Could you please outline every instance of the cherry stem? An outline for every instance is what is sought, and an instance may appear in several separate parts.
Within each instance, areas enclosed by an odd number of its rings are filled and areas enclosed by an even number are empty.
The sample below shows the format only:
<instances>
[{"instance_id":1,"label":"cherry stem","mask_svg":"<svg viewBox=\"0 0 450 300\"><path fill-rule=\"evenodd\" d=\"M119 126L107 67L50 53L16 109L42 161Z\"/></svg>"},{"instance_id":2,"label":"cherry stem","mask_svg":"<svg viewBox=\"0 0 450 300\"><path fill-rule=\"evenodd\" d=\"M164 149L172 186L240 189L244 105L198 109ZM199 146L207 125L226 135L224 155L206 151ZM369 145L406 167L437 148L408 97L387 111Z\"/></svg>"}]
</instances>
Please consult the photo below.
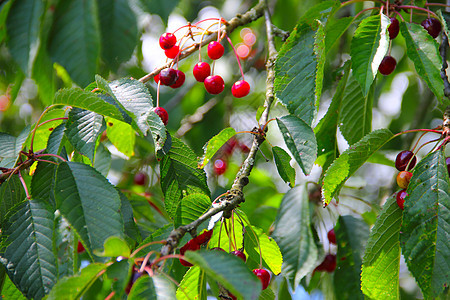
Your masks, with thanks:
<instances>
[{"instance_id":1,"label":"cherry stem","mask_svg":"<svg viewBox=\"0 0 450 300\"><path fill-rule=\"evenodd\" d=\"M56 165L58 165L58 163L56 163L56 162L43 159L36 159L37 161L42 162L50 163Z\"/></svg>"},{"instance_id":2,"label":"cherry stem","mask_svg":"<svg viewBox=\"0 0 450 300\"><path fill-rule=\"evenodd\" d=\"M341 8L354 3L363 2L367 2L371 0L348 0L350 1L348 1L341 3ZM376 2L380 3L385 4L385 2L380 0L372 0L370 1L372 2Z\"/></svg>"},{"instance_id":3,"label":"cherry stem","mask_svg":"<svg viewBox=\"0 0 450 300\"><path fill-rule=\"evenodd\" d=\"M42 153L44 154L38 154L33 156L36 158L48 156L54 157L59 159L65 162L67 162L67 160L60 156L55 154L47 153Z\"/></svg>"},{"instance_id":4,"label":"cherry stem","mask_svg":"<svg viewBox=\"0 0 450 300\"><path fill-rule=\"evenodd\" d=\"M161 83L160 83L161 81L159 77L157 88L157 107L159 107L159 100L160 94L159 96L160 92L160 87Z\"/></svg>"},{"instance_id":5,"label":"cherry stem","mask_svg":"<svg viewBox=\"0 0 450 300\"><path fill-rule=\"evenodd\" d=\"M435 16L436 18L438 17L435 13L428 9L423 8L415 6L407 5L401 5L396 7L399 9L407 9L418 10L426 12L428 15L431 14ZM411 12L412 14L412 11Z\"/></svg>"},{"instance_id":6,"label":"cherry stem","mask_svg":"<svg viewBox=\"0 0 450 300\"><path fill-rule=\"evenodd\" d=\"M166 241L164 240L160 241L155 241L147 243L141 246L134 251L133 252L130 256L130 258L134 257L135 255L143 249L151 245L156 244L166 244Z\"/></svg>"},{"instance_id":7,"label":"cherry stem","mask_svg":"<svg viewBox=\"0 0 450 300\"><path fill-rule=\"evenodd\" d=\"M156 265L159 262L164 260L173 258L184 259L185 257L185 256L178 254L170 254L165 256L159 257L160 258L154 260L152 264L152 265Z\"/></svg>"},{"instance_id":8,"label":"cherry stem","mask_svg":"<svg viewBox=\"0 0 450 300\"><path fill-rule=\"evenodd\" d=\"M263 132L265 132L266 126L271 122L277 119L275 118L271 118L273 119L268 120L264 125L262 129Z\"/></svg>"},{"instance_id":9,"label":"cherry stem","mask_svg":"<svg viewBox=\"0 0 450 300\"><path fill-rule=\"evenodd\" d=\"M240 60L238 55L231 40L228 36L227 34L226 37L227 40L231 46L236 58L241 74L243 81L244 79L244 75Z\"/></svg>"},{"instance_id":10,"label":"cherry stem","mask_svg":"<svg viewBox=\"0 0 450 300\"><path fill-rule=\"evenodd\" d=\"M414 150L418 145L418 144L422 138L423 136L427 134L427 132L425 132L421 134L418 139L411 151L412 152L414 152Z\"/></svg>"},{"instance_id":11,"label":"cherry stem","mask_svg":"<svg viewBox=\"0 0 450 300\"><path fill-rule=\"evenodd\" d=\"M395 10L394 9L394 13L400 17L403 23L404 21L405 23L405 21L403 17L400 13Z\"/></svg>"},{"instance_id":12,"label":"cherry stem","mask_svg":"<svg viewBox=\"0 0 450 300\"><path fill-rule=\"evenodd\" d=\"M61 118L56 118L48 120L45 121L39 124L38 127L39 127L47 123L58 120L68 120L68 117L59 117Z\"/></svg>"},{"instance_id":13,"label":"cherry stem","mask_svg":"<svg viewBox=\"0 0 450 300\"><path fill-rule=\"evenodd\" d=\"M381 11L382 8L378 7L370 7L372 8L368 8L361 11L359 13L355 15L354 19L356 19L362 14L367 11L372 10L379 9Z\"/></svg>"},{"instance_id":14,"label":"cherry stem","mask_svg":"<svg viewBox=\"0 0 450 300\"><path fill-rule=\"evenodd\" d=\"M429 142L426 142L420 146L414 154L415 156L425 145L435 142L437 142L442 139L441 136L440 138L428 141Z\"/></svg>"},{"instance_id":15,"label":"cherry stem","mask_svg":"<svg viewBox=\"0 0 450 300\"><path fill-rule=\"evenodd\" d=\"M35 137L36 131L40 122L45 114L51 109L56 106L54 105L50 105L43 111L38 120L33 130L30 145L30 151L32 154L33 150L34 139Z\"/></svg>"},{"instance_id":16,"label":"cherry stem","mask_svg":"<svg viewBox=\"0 0 450 300\"><path fill-rule=\"evenodd\" d=\"M224 193L215 198L215 200L211 203L215 204L216 202L217 201L221 198L229 194L229 191L228 191Z\"/></svg>"},{"instance_id":17,"label":"cherry stem","mask_svg":"<svg viewBox=\"0 0 450 300\"><path fill-rule=\"evenodd\" d=\"M260 262L259 267L261 270L262 266L262 253L260 244L259 239L257 235L254 231L251 225L246 219L242 218L241 220L242 220L247 224L254 236L257 244L258 246L260 257ZM237 212L235 213L238 215L240 215Z\"/></svg>"},{"instance_id":18,"label":"cherry stem","mask_svg":"<svg viewBox=\"0 0 450 300\"><path fill-rule=\"evenodd\" d=\"M415 132L431 132L435 133L442 134L442 132L441 130L425 129L411 129L413 130L408 130L400 132L394 135L393 137L395 137L399 136L403 134Z\"/></svg>"},{"instance_id":19,"label":"cherry stem","mask_svg":"<svg viewBox=\"0 0 450 300\"><path fill-rule=\"evenodd\" d=\"M220 39L221 24L221 18L220 18L218 23L217 40L219 43Z\"/></svg>"},{"instance_id":20,"label":"cherry stem","mask_svg":"<svg viewBox=\"0 0 450 300\"><path fill-rule=\"evenodd\" d=\"M109 300L113 298L115 295L115 291L112 291L105 299L105 300Z\"/></svg>"},{"instance_id":21,"label":"cherry stem","mask_svg":"<svg viewBox=\"0 0 450 300\"><path fill-rule=\"evenodd\" d=\"M234 248L235 248L233 244L233 243L231 235L231 227L230 229L230 233L228 230L227 224L227 220L225 220L224 225L226 234L227 234L228 239L229 243L228 252L231 252L231 249Z\"/></svg>"},{"instance_id":22,"label":"cherry stem","mask_svg":"<svg viewBox=\"0 0 450 300\"><path fill-rule=\"evenodd\" d=\"M26 195L26 197L29 201L31 198L31 197L28 190L27 186L24 179L23 178L20 171L19 170L18 175L20 180L24 188Z\"/></svg>"},{"instance_id":23,"label":"cherry stem","mask_svg":"<svg viewBox=\"0 0 450 300\"><path fill-rule=\"evenodd\" d=\"M219 230L218 245L219 249L220 248L221 234L222 227L224 220L224 218L221 218L221 224Z\"/></svg>"},{"instance_id":24,"label":"cherry stem","mask_svg":"<svg viewBox=\"0 0 450 300\"><path fill-rule=\"evenodd\" d=\"M439 6L446 7L450 7L450 5L445 4L441 3L425 3L425 6Z\"/></svg>"},{"instance_id":25,"label":"cherry stem","mask_svg":"<svg viewBox=\"0 0 450 300\"><path fill-rule=\"evenodd\" d=\"M232 211L231 218L232 226L231 224L232 228L231 227L232 231L232 233L234 240L234 244L235 246L234 250L238 250L237 247L236 232L234 224L235 219L234 215L234 211Z\"/></svg>"},{"instance_id":26,"label":"cherry stem","mask_svg":"<svg viewBox=\"0 0 450 300\"><path fill-rule=\"evenodd\" d=\"M144 271L146 264L147 266L147 261L148 263L150 256L156 251L150 251L145 257L141 265L139 272L142 273Z\"/></svg>"},{"instance_id":27,"label":"cherry stem","mask_svg":"<svg viewBox=\"0 0 450 300\"><path fill-rule=\"evenodd\" d=\"M450 140L450 136L446 136L448 137L445 137L443 141L435 151L436 151L440 150L442 146L446 145Z\"/></svg>"}]
</instances>

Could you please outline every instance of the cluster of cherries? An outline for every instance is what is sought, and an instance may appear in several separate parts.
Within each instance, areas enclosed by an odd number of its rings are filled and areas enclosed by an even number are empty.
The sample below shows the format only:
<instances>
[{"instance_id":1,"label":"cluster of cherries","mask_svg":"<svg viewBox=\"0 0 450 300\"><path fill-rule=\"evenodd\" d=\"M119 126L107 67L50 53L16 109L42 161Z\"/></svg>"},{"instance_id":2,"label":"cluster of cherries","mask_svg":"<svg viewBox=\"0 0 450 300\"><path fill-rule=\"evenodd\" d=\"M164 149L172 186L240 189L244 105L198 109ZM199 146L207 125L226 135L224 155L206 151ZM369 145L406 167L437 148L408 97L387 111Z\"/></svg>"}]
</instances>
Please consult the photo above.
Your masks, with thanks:
<instances>
[{"instance_id":1,"label":"cluster of cherries","mask_svg":"<svg viewBox=\"0 0 450 300\"><path fill-rule=\"evenodd\" d=\"M168 32L161 35L159 39L159 44L168 59L173 59L172 66L178 61L180 53L189 47L183 48L187 38L191 38L196 34L201 34L202 38L206 33L210 33L209 28L204 29L200 27L200 23L209 20L213 20L218 21L219 30L217 31L218 39L209 43L207 47L207 55L213 62L223 56L225 49L221 42L220 25L226 23L226 20L214 18L200 21L194 24L189 24L181 27L173 33ZM194 66L193 71L194 78L199 82L202 82L207 92L214 95L219 94L224 90L225 86L223 78L219 75L213 73L214 68L211 68L210 64L201 60L200 49L199 50L199 62ZM181 70L170 67L160 71L154 78L155 82L158 83L158 96L159 94L159 85L169 86L172 88L179 88L184 84L186 76ZM238 56L230 39L226 37L232 47L237 59L241 73L242 79L237 81L232 85L231 90L232 95L237 98L241 98L247 96L250 91L250 86L248 82L244 80L244 76ZM164 124L167 125L168 119L167 111L158 104L154 110L161 118ZM178 41L174 33L180 29L188 27L187 33ZM201 47L202 39L199 44Z\"/></svg>"},{"instance_id":2,"label":"cluster of cherries","mask_svg":"<svg viewBox=\"0 0 450 300\"><path fill-rule=\"evenodd\" d=\"M216 175L221 175L225 173L227 169L227 163L228 157L232 155L236 148L240 149L242 153L248 153L250 150L247 145L238 141L237 139L233 138L231 138L223 147L221 150L223 150L219 158L217 158L214 162L213 168Z\"/></svg>"},{"instance_id":3,"label":"cluster of cherries","mask_svg":"<svg viewBox=\"0 0 450 300\"><path fill-rule=\"evenodd\" d=\"M438 36L442 29L441 23L436 19L431 17L426 19L421 22L422 27L434 38ZM396 59L390 55L385 56L381 62L378 69L379 72L384 75L388 75L392 73L395 69L396 65ZM391 41L396 38L399 32L399 20L395 17L391 17L390 20L391 22L388 28L389 37Z\"/></svg>"},{"instance_id":4,"label":"cluster of cherries","mask_svg":"<svg viewBox=\"0 0 450 300\"><path fill-rule=\"evenodd\" d=\"M336 259L336 255L330 253L325 256L325 257L323 261L314 269L314 272L318 271L323 272L327 272L331 273L332 272L336 269L337 263ZM327 237L330 243L336 245L336 238L334 228L327 233Z\"/></svg>"}]
</instances>

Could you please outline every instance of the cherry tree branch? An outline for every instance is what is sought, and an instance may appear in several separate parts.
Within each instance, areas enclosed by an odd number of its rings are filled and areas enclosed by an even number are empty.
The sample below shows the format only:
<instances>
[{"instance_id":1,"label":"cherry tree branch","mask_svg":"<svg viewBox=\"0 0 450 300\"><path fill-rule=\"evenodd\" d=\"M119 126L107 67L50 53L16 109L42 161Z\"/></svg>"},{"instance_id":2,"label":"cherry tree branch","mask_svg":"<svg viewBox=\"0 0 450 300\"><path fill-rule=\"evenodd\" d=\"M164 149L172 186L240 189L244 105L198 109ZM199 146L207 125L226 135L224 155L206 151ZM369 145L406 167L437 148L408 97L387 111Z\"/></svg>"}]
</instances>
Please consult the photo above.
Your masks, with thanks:
<instances>
[{"instance_id":1,"label":"cherry tree branch","mask_svg":"<svg viewBox=\"0 0 450 300\"><path fill-rule=\"evenodd\" d=\"M273 28L270 18L270 14L265 0L260 0L256 6L248 12L242 15L239 15L231 20L227 26L227 34L239 26L249 23L264 15L265 19L266 29L268 44L268 57L266 67L267 71L266 88L266 95L264 105L265 109L260 119L259 124L260 128L253 129L254 135L254 140L248 155L236 176L233 184L220 203L211 208L204 214L194 221L189 224L174 229L166 240L166 244L162 247L161 254L163 256L170 254L175 250L182 237L188 232L195 237L197 227L202 223L219 212L223 212L223 217L227 218L231 217L232 210L245 201L243 192L243 188L247 185L249 181L248 177L253 167L259 147L265 141L265 133L261 132L261 128L267 123L271 105L274 99L274 90L273 86L275 76L274 65L277 54L274 41Z\"/></svg>"}]
</instances>

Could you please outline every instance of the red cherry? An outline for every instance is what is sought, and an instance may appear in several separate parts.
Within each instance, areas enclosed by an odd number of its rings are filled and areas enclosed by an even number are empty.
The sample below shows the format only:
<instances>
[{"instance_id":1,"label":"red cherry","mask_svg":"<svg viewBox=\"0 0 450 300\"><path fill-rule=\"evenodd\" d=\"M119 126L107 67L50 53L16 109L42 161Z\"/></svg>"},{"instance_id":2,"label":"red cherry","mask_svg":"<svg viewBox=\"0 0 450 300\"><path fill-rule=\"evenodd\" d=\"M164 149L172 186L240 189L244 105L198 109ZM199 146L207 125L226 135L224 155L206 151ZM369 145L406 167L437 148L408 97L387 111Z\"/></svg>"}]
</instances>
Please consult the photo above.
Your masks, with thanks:
<instances>
[{"instance_id":1,"label":"red cherry","mask_svg":"<svg viewBox=\"0 0 450 300\"><path fill-rule=\"evenodd\" d=\"M336 244L336 238L334 228L330 230L327 234L328 239L330 243L335 244Z\"/></svg>"},{"instance_id":2,"label":"red cherry","mask_svg":"<svg viewBox=\"0 0 450 300\"><path fill-rule=\"evenodd\" d=\"M248 82L244 80L240 80L236 82L235 82L232 87L231 90L233 96L237 98L241 98L247 95L250 91L250 86Z\"/></svg>"},{"instance_id":3,"label":"red cherry","mask_svg":"<svg viewBox=\"0 0 450 300\"><path fill-rule=\"evenodd\" d=\"M239 250L234 250L236 251L233 251L230 253L240 258L245 262L246 262L246 256L243 252Z\"/></svg>"},{"instance_id":4,"label":"red cherry","mask_svg":"<svg viewBox=\"0 0 450 300\"><path fill-rule=\"evenodd\" d=\"M217 75L212 75L214 76L208 76L204 81L204 85L208 93L213 94L217 94L221 93L224 89L225 86L224 81L221 76Z\"/></svg>"},{"instance_id":5,"label":"red cherry","mask_svg":"<svg viewBox=\"0 0 450 300\"><path fill-rule=\"evenodd\" d=\"M233 153L234 149L237 145L238 144L237 140L233 137L223 146L224 148L224 150L227 155L231 155Z\"/></svg>"},{"instance_id":6,"label":"red cherry","mask_svg":"<svg viewBox=\"0 0 450 300\"><path fill-rule=\"evenodd\" d=\"M432 18L428 18L424 20L423 20L421 24L428 32L433 38L436 38L438 36L442 29L442 26L438 19Z\"/></svg>"},{"instance_id":7,"label":"red cherry","mask_svg":"<svg viewBox=\"0 0 450 300\"><path fill-rule=\"evenodd\" d=\"M381 62L378 69L379 72L384 75L388 75L392 73L394 70L396 66L396 59L391 56L385 56Z\"/></svg>"},{"instance_id":8,"label":"red cherry","mask_svg":"<svg viewBox=\"0 0 450 300\"><path fill-rule=\"evenodd\" d=\"M221 159L216 159L214 163L214 170L217 175L221 175L224 174L227 168L227 165L225 161Z\"/></svg>"},{"instance_id":9,"label":"red cherry","mask_svg":"<svg viewBox=\"0 0 450 300\"><path fill-rule=\"evenodd\" d=\"M195 78L198 82L204 82L205 78L206 78L210 75L211 71L210 66L208 63L204 62L200 62L196 64L193 69L193 74Z\"/></svg>"},{"instance_id":10,"label":"red cherry","mask_svg":"<svg viewBox=\"0 0 450 300\"><path fill-rule=\"evenodd\" d=\"M396 158L395 163L395 167L400 171L405 171L408 164L409 162L408 170L410 170L415 166L417 159L413 152L412 152L408 150L404 150L399 153Z\"/></svg>"},{"instance_id":11,"label":"red cherry","mask_svg":"<svg viewBox=\"0 0 450 300\"><path fill-rule=\"evenodd\" d=\"M330 254L326 255L326 256L321 264L315 268L315 271L320 271L333 272L336 268L336 255Z\"/></svg>"},{"instance_id":12,"label":"red cherry","mask_svg":"<svg viewBox=\"0 0 450 300\"><path fill-rule=\"evenodd\" d=\"M172 88L178 88L182 86L184 84L185 80L185 76L184 72L180 71L181 70L176 70L177 75L177 79L175 83L170 86Z\"/></svg>"},{"instance_id":13,"label":"red cherry","mask_svg":"<svg viewBox=\"0 0 450 300\"><path fill-rule=\"evenodd\" d=\"M270 275L268 271L264 269L254 269L253 272L260 280L262 284L262 290L266 289L268 286L270 282Z\"/></svg>"},{"instance_id":14,"label":"red cherry","mask_svg":"<svg viewBox=\"0 0 450 300\"><path fill-rule=\"evenodd\" d=\"M135 174L134 179L134 183L137 185L142 185L140 186L146 185L147 181L148 183L148 178L147 174L142 172L139 172Z\"/></svg>"},{"instance_id":15,"label":"red cherry","mask_svg":"<svg viewBox=\"0 0 450 300\"><path fill-rule=\"evenodd\" d=\"M157 83L159 83L160 79L160 74L158 74L154 76L154 81Z\"/></svg>"},{"instance_id":16,"label":"red cherry","mask_svg":"<svg viewBox=\"0 0 450 300\"><path fill-rule=\"evenodd\" d=\"M389 36L391 40L396 38L399 32L399 21L395 18L397 17L391 17L390 20L391 22L388 28Z\"/></svg>"},{"instance_id":17,"label":"red cherry","mask_svg":"<svg viewBox=\"0 0 450 300\"><path fill-rule=\"evenodd\" d=\"M159 41L160 47L165 50L172 48L176 43L177 41L176 36L171 33L165 33L160 36Z\"/></svg>"},{"instance_id":18,"label":"red cherry","mask_svg":"<svg viewBox=\"0 0 450 300\"><path fill-rule=\"evenodd\" d=\"M167 112L164 108L160 107L156 107L155 106L154 111L161 119L164 125L167 125L169 117Z\"/></svg>"},{"instance_id":19,"label":"red cherry","mask_svg":"<svg viewBox=\"0 0 450 300\"><path fill-rule=\"evenodd\" d=\"M211 248L210 250L218 251L227 252L225 250L219 247L213 247L215 248Z\"/></svg>"},{"instance_id":20,"label":"red cherry","mask_svg":"<svg viewBox=\"0 0 450 300\"><path fill-rule=\"evenodd\" d=\"M200 245L206 244L211 238L213 233L213 229L209 230L207 230L202 233L193 239L197 242L195 243L198 243Z\"/></svg>"},{"instance_id":21,"label":"red cherry","mask_svg":"<svg viewBox=\"0 0 450 300\"><path fill-rule=\"evenodd\" d=\"M85 249L83 245L80 241L78 241L77 248L77 253L81 253L85 251Z\"/></svg>"},{"instance_id":22,"label":"red cherry","mask_svg":"<svg viewBox=\"0 0 450 300\"><path fill-rule=\"evenodd\" d=\"M159 75L159 79L162 85L170 86L174 84L177 80L177 73L175 69L171 68L167 68L167 69L162 70Z\"/></svg>"},{"instance_id":23,"label":"red cherry","mask_svg":"<svg viewBox=\"0 0 450 300\"><path fill-rule=\"evenodd\" d=\"M224 47L217 41L213 41L209 43L207 49L207 53L210 59L215 60L219 59L224 53Z\"/></svg>"},{"instance_id":24,"label":"red cherry","mask_svg":"<svg viewBox=\"0 0 450 300\"><path fill-rule=\"evenodd\" d=\"M180 249L180 254L183 255L184 255L186 251L196 251L200 249L200 245L193 239L191 239L181 248ZM188 267L192 266L192 264L182 259L180 259L180 263L184 266Z\"/></svg>"},{"instance_id":25,"label":"red cherry","mask_svg":"<svg viewBox=\"0 0 450 300\"><path fill-rule=\"evenodd\" d=\"M233 300L237 300L237 297L233 295L233 294L228 291L227 290L228 296L228 297L232 299Z\"/></svg>"},{"instance_id":26,"label":"red cherry","mask_svg":"<svg viewBox=\"0 0 450 300\"><path fill-rule=\"evenodd\" d=\"M176 46L174 46L169 49L165 50L165 54L167 58L169 58L173 59L178 55L180 51L178 46L174 45Z\"/></svg>"},{"instance_id":27,"label":"red cherry","mask_svg":"<svg viewBox=\"0 0 450 300\"><path fill-rule=\"evenodd\" d=\"M399 191L396 196L396 201L399 207L403 210L404 210L404 207L405 197L408 196L406 189L402 189L404 190Z\"/></svg>"},{"instance_id":28,"label":"red cherry","mask_svg":"<svg viewBox=\"0 0 450 300\"><path fill-rule=\"evenodd\" d=\"M405 189L408 187L410 180L412 176L412 173L407 171L401 171L397 176L396 181L397 179L397 183L400 188Z\"/></svg>"}]
</instances>

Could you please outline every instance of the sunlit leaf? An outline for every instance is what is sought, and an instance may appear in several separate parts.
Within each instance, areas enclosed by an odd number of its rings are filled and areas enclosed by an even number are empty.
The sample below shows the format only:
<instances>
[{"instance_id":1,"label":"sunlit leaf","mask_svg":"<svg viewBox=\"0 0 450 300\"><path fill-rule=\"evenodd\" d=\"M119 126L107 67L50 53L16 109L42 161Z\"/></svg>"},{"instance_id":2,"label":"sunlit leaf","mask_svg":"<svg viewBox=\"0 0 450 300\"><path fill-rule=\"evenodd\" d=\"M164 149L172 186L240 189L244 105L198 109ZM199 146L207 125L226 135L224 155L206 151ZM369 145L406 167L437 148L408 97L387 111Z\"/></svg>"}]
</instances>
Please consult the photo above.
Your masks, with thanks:
<instances>
[{"instance_id":1,"label":"sunlit leaf","mask_svg":"<svg viewBox=\"0 0 450 300\"><path fill-rule=\"evenodd\" d=\"M224 129L216 135L211 138L204 147L205 151L204 155L199 163L199 168L203 168L216 153L226 142L236 134L236 132L233 128L229 127Z\"/></svg>"}]
</instances>

